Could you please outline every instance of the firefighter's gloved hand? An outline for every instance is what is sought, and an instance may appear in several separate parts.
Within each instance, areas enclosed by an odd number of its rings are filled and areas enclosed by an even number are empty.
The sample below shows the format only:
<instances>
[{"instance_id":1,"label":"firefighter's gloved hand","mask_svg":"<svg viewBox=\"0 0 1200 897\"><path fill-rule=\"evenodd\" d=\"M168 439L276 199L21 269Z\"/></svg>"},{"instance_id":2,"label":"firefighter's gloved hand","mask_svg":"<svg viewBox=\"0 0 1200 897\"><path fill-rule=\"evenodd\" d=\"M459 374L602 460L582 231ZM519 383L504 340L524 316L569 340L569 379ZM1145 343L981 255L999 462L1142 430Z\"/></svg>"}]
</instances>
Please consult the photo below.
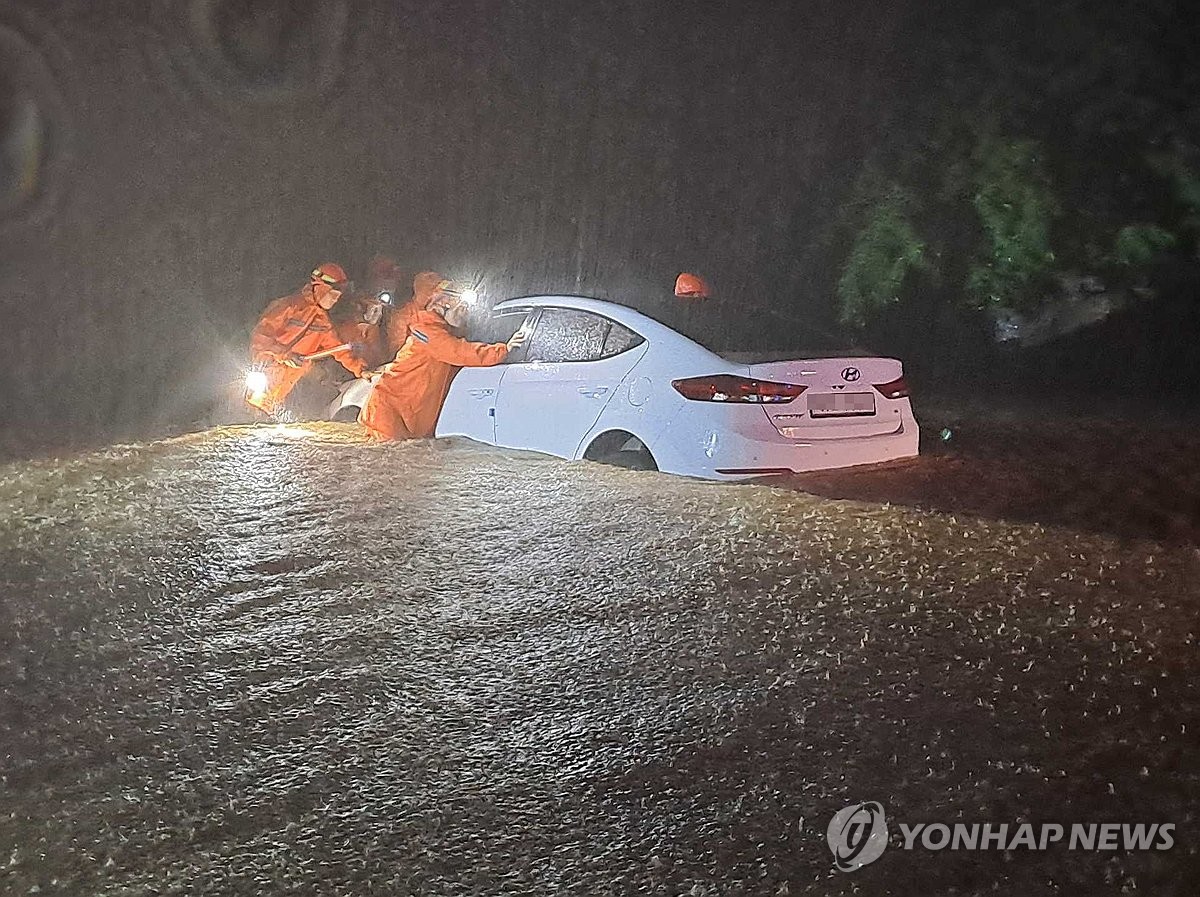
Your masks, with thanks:
<instances>
[{"instance_id":1,"label":"firefighter's gloved hand","mask_svg":"<svg viewBox=\"0 0 1200 897\"><path fill-rule=\"evenodd\" d=\"M300 354L293 352L286 352L278 356L279 362L285 366L292 368L300 368L304 363L304 359Z\"/></svg>"},{"instance_id":2,"label":"firefighter's gloved hand","mask_svg":"<svg viewBox=\"0 0 1200 897\"><path fill-rule=\"evenodd\" d=\"M520 329L508 340L507 347L510 352L517 350L526 343L528 336L524 329Z\"/></svg>"}]
</instances>

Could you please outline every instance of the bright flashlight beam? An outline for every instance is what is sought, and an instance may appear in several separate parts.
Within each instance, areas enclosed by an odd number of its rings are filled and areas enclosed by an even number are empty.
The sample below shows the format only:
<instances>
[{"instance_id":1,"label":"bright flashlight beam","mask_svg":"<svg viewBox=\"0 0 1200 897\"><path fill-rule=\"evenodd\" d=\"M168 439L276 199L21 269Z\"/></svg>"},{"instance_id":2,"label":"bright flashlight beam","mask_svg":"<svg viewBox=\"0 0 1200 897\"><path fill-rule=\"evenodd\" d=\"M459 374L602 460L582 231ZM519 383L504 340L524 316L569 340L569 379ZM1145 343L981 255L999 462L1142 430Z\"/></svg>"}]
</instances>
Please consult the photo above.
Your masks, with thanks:
<instances>
[{"instance_id":1,"label":"bright flashlight beam","mask_svg":"<svg viewBox=\"0 0 1200 897\"><path fill-rule=\"evenodd\" d=\"M249 371L246 376L246 388L249 393L256 395L261 395L266 392L269 384L266 373L262 371Z\"/></svg>"},{"instance_id":2,"label":"bright flashlight beam","mask_svg":"<svg viewBox=\"0 0 1200 897\"><path fill-rule=\"evenodd\" d=\"M478 301L479 295L477 290L473 289L465 289L460 295L462 300L467 303L473 305Z\"/></svg>"}]
</instances>

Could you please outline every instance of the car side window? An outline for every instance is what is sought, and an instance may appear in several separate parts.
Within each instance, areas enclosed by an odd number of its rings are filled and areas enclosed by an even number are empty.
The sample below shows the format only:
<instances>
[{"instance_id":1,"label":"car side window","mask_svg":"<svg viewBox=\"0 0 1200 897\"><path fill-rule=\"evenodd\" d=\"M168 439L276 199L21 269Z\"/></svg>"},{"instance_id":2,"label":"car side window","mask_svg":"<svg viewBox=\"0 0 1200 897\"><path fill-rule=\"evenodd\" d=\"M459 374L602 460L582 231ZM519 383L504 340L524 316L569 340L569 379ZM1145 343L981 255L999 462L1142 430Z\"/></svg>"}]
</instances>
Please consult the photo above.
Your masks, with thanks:
<instances>
[{"instance_id":1,"label":"car side window","mask_svg":"<svg viewBox=\"0 0 1200 897\"><path fill-rule=\"evenodd\" d=\"M572 309L545 308L529 342L526 357L527 361L550 363L590 361L602 358L612 322L598 315Z\"/></svg>"},{"instance_id":2,"label":"car side window","mask_svg":"<svg viewBox=\"0 0 1200 897\"><path fill-rule=\"evenodd\" d=\"M485 341L492 342L505 342L520 329L529 333L533 329L538 313L536 309L502 313L494 318L488 337ZM509 353L504 364L520 364L526 361L531 342L527 340L525 344Z\"/></svg>"},{"instance_id":3,"label":"car side window","mask_svg":"<svg viewBox=\"0 0 1200 897\"><path fill-rule=\"evenodd\" d=\"M628 328L616 322L611 322L611 326L604 343L601 358L609 358L636 347L644 342L644 338Z\"/></svg>"}]
</instances>

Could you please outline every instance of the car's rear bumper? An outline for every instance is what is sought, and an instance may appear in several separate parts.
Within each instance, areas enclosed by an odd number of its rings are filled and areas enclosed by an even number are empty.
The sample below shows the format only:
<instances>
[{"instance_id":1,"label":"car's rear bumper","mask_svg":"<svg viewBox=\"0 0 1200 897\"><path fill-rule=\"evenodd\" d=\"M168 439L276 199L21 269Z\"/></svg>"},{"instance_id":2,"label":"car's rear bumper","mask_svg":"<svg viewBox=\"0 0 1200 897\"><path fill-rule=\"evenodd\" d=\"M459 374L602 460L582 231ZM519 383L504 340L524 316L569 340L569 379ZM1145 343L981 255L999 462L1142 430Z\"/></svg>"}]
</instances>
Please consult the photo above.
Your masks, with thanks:
<instances>
[{"instance_id":1,"label":"car's rear bumper","mask_svg":"<svg viewBox=\"0 0 1200 897\"><path fill-rule=\"evenodd\" d=\"M652 449L660 470L684 475L723 480L741 480L771 475L806 472L882 463L917 456L919 441L919 426L908 409L898 419L896 429L890 433L841 439L786 440L771 425L708 429L688 433L689 428L671 427Z\"/></svg>"},{"instance_id":2,"label":"car's rear bumper","mask_svg":"<svg viewBox=\"0 0 1200 897\"><path fill-rule=\"evenodd\" d=\"M893 434L848 440L783 446L766 444L751 448L753 453L737 466L724 466L713 469L714 476L724 479L740 479L777 474L797 473L882 463L917 456L919 433L915 420Z\"/></svg>"}]
</instances>

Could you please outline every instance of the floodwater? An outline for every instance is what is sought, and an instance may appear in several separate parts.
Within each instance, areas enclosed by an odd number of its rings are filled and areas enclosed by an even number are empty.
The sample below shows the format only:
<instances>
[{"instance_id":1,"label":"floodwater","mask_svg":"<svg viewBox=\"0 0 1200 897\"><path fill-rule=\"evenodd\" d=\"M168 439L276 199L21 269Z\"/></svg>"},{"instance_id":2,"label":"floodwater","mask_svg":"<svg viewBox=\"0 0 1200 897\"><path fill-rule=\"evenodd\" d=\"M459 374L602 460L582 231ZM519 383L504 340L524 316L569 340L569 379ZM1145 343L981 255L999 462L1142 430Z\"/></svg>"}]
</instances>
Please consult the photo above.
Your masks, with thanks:
<instances>
[{"instance_id":1,"label":"floodwater","mask_svg":"<svg viewBox=\"0 0 1200 897\"><path fill-rule=\"evenodd\" d=\"M366 445L353 427L329 424L217 430L169 441L0 468L0 776L0 892L123 895L427 894L431 895L959 893L1195 893L1200 881L1197 829L1197 559L1194 553L1058 529L824 499L762 486L723 485L484 449L462 442ZM1175 846L1167 851L905 851L896 822L1174 822ZM893 831L888 852L856 873L835 872L824 831L835 810L865 799L882 803Z\"/></svg>"}]
</instances>

